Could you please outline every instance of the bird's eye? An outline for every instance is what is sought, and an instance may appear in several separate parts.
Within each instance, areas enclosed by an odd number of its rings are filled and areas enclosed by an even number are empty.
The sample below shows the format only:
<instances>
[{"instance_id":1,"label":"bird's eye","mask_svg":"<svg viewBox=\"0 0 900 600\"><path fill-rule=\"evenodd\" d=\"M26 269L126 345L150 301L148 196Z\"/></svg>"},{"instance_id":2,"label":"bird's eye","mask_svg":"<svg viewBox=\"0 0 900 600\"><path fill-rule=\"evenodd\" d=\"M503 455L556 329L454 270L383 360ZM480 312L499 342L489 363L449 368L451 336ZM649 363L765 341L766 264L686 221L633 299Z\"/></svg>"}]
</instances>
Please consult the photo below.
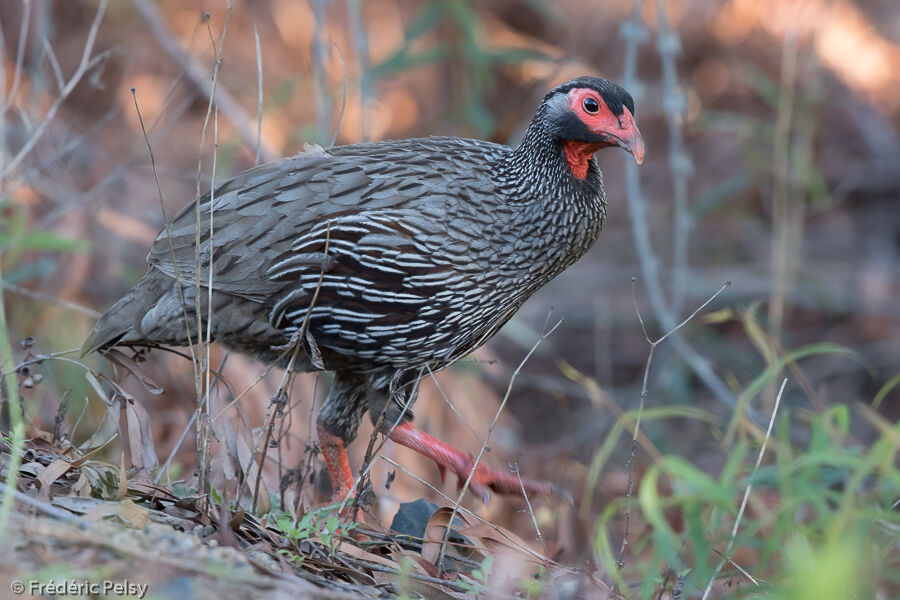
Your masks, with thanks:
<instances>
[{"instance_id":1,"label":"bird's eye","mask_svg":"<svg viewBox=\"0 0 900 600\"><path fill-rule=\"evenodd\" d=\"M598 113L600 109L599 104L595 98L591 97L585 97L582 104L584 109L587 113L594 114Z\"/></svg>"}]
</instances>

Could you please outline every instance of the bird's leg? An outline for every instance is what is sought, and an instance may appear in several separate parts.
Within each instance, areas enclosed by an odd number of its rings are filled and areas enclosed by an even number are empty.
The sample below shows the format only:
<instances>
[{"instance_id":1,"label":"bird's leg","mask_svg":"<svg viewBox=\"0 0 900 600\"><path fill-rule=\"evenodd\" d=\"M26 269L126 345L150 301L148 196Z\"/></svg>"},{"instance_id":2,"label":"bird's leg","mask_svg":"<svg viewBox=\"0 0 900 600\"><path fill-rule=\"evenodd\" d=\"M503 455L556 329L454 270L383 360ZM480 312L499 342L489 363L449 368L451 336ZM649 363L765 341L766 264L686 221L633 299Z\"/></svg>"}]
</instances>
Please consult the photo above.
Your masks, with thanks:
<instances>
[{"instance_id":1,"label":"bird's leg","mask_svg":"<svg viewBox=\"0 0 900 600\"><path fill-rule=\"evenodd\" d=\"M342 438L327 431L320 422L317 427L320 449L327 467L333 493L330 503L337 503L343 501L354 488L354 479L347 454L345 442Z\"/></svg>"},{"instance_id":2,"label":"bird's leg","mask_svg":"<svg viewBox=\"0 0 900 600\"><path fill-rule=\"evenodd\" d=\"M395 442L412 449L430 458L437 463L443 478L446 469L458 476L460 489L468 478L475 461L474 455L464 453L444 442L420 430L407 421L398 425L388 436ZM479 462L469 486L472 491L480 496L487 503L489 499L488 489L500 494L508 494L521 495L523 485L526 493L544 495L557 492L555 486L548 482L528 480L522 477L521 484L518 477L510 473L505 473L491 468Z\"/></svg>"}]
</instances>

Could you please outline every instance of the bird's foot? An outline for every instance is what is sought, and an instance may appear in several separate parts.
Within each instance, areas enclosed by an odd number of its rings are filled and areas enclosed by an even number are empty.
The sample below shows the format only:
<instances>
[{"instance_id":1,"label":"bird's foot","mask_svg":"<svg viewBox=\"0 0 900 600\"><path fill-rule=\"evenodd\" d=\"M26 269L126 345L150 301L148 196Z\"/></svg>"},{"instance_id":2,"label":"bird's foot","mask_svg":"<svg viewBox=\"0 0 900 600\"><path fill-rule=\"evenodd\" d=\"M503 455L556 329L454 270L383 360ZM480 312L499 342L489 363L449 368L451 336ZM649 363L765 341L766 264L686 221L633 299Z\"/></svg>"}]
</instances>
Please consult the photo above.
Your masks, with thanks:
<instances>
[{"instance_id":1,"label":"bird's foot","mask_svg":"<svg viewBox=\"0 0 900 600\"><path fill-rule=\"evenodd\" d=\"M468 479L469 489L483 500L486 505L490 500L489 490L498 494L513 495L522 495L523 491L530 496L539 495L549 495L557 492L556 487L549 482L524 478L519 479L515 474L503 472L488 466L481 462L475 467L475 457L471 454L460 453L459 459L447 465L438 463L439 471L443 482L447 469L455 474L458 480L458 491L463 488Z\"/></svg>"},{"instance_id":2,"label":"bird's foot","mask_svg":"<svg viewBox=\"0 0 900 600\"><path fill-rule=\"evenodd\" d=\"M410 423L402 423L391 432L390 437L395 442L410 448L434 460L437 464L443 480L448 470L457 476L460 490L469 479L469 489L482 498L485 503L489 502L489 490L499 494L522 495L523 489L529 495L544 495L557 494L563 496L569 495L549 482L521 478L515 474L502 472L480 462L475 467L475 457L471 454L467 454L416 428Z\"/></svg>"},{"instance_id":3,"label":"bird's foot","mask_svg":"<svg viewBox=\"0 0 900 600\"><path fill-rule=\"evenodd\" d=\"M352 498L352 492L355 488L355 482L347 454L345 442L341 437L328 432L319 424L317 428L320 449L327 468L332 490L332 494L329 504L342 504L346 498Z\"/></svg>"}]
</instances>

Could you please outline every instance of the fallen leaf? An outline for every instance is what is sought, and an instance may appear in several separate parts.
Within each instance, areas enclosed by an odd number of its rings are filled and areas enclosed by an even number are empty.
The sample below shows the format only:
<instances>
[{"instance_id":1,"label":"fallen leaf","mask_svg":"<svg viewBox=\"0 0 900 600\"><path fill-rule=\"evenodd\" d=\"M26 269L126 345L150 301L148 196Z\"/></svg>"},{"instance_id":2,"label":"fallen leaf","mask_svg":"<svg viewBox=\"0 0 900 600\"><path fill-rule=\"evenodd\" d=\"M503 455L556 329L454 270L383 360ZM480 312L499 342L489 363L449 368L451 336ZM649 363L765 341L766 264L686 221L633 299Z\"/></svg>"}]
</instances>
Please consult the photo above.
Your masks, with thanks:
<instances>
[{"instance_id":1,"label":"fallen leaf","mask_svg":"<svg viewBox=\"0 0 900 600\"><path fill-rule=\"evenodd\" d=\"M38 475L37 480L40 485L38 499L47 502L50 498L50 489L52 485L57 479L65 474L68 470L72 468L72 464L68 461L61 459L56 459L51 463Z\"/></svg>"},{"instance_id":2,"label":"fallen leaf","mask_svg":"<svg viewBox=\"0 0 900 600\"><path fill-rule=\"evenodd\" d=\"M145 408L136 401L126 400L125 405L131 455L133 466L139 470L151 470L156 468L159 464L152 438L149 425L150 418Z\"/></svg>"},{"instance_id":3,"label":"fallen leaf","mask_svg":"<svg viewBox=\"0 0 900 600\"><path fill-rule=\"evenodd\" d=\"M128 489L128 481L125 466L125 457L123 452L121 456L120 466L118 476L118 486L115 498L117 500L122 500L126 496Z\"/></svg>"},{"instance_id":4,"label":"fallen leaf","mask_svg":"<svg viewBox=\"0 0 900 600\"><path fill-rule=\"evenodd\" d=\"M440 550L453 512L451 507L440 507L433 513L426 524L421 554L424 559L432 563L436 563L440 555ZM459 533L456 529L452 529L448 541L448 548L453 543L468 543L466 539L460 537ZM457 511L454 524L456 528L469 527L471 523Z\"/></svg>"},{"instance_id":5,"label":"fallen leaf","mask_svg":"<svg viewBox=\"0 0 900 600\"><path fill-rule=\"evenodd\" d=\"M97 521L107 517L112 516L117 514L117 504L114 502L107 502L105 501L83 514L85 520L92 521Z\"/></svg>"},{"instance_id":6,"label":"fallen leaf","mask_svg":"<svg viewBox=\"0 0 900 600\"><path fill-rule=\"evenodd\" d=\"M147 510L139 506L129 499L125 499L118 503L117 511L119 516L125 523L134 528L139 529L144 529L149 518L149 514Z\"/></svg>"}]
</instances>

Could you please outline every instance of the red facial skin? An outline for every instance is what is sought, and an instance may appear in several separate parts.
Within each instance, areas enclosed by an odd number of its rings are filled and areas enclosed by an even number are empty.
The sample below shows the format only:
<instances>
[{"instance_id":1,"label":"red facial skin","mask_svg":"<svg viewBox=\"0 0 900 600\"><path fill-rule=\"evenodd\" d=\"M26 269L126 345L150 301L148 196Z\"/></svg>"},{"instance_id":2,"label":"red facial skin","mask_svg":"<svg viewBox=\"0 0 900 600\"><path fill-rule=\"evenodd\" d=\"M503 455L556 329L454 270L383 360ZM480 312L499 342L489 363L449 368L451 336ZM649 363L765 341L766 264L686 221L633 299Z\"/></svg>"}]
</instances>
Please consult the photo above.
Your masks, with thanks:
<instances>
[{"instance_id":1,"label":"red facial skin","mask_svg":"<svg viewBox=\"0 0 900 600\"><path fill-rule=\"evenodd\" d=\"M576 88L568 93L570 110L585 124L590 131L602 137L603 141L586 143L568 140L564 142L564 149L567 161L574 175L581 180L587 176L589 160L594 153L603 147L618 146L632 154L639 165L643 162L644 152L643 141L630 111L624 106L620 115L614 115L598 92L588 88ZM589 97L596 101L599 109L596 113L589 113L584 106L584 100Z\"/></svg>"}]
</instances>

